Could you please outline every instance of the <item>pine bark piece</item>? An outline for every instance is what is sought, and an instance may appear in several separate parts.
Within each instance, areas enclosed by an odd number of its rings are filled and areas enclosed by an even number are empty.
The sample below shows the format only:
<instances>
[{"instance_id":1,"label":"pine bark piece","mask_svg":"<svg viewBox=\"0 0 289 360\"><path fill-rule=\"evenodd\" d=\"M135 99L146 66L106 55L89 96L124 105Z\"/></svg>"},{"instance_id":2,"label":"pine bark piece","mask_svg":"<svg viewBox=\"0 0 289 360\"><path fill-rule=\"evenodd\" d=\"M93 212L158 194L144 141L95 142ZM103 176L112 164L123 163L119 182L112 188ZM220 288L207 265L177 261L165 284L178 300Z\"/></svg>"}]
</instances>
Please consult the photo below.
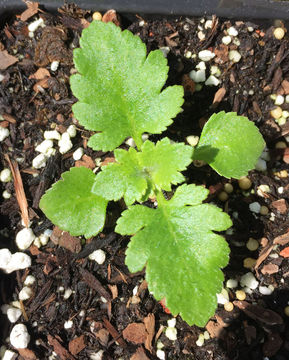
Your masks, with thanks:
<instances>
[{"instance_id":1,"label":"pine bark piece","mask_svg":"<svg viewBox=\"0 0 289 360\"><path fill-rule=\"evenodd\" d=\"M104 317L103 319L103 323L106 328L115 341L119 343L119 344L122 348L126 348L127 346L126 342L124 340L121 335L108 320Z\"/></svg>"},{"instance_id":2,"label":"pine bark piece","mask_svg":"<svg viewBox=\"0 0 289 360\"><path fill-rule=\"evenodd\" d=\"M109 302L111 301L111 297L110 295L102 285L98 279L88 271L84 269L80 268L79 270L82 277L85 283L91 288L97 291L97 293L101 296L102 296Z\"/></svg>"},{"instance_id":3,"label":"pine bark piece","mask_svg":"<svg viewBox=\"0 0 289 360\"><path fill-rule=\"evenodd\" d=\"M147 338L147 334L146 329L144 324L140 323L131 323L124 329L122 334L123 334L124 339L135 344L140 344L145 343L145 342Z\"/></svg>"},{"instance_id":4,"label":"pine bark piece","mask_svg":"<svg viewBox=\"0 0 289 360\"><path fill-rule=\"evenodd\" d=\"M68 350L63 347L57 339L50 335L48 335L47 338L49 343L53 348L55 352L61 359L62 360L75 360L75 357L68 352Z\"/></svg>"},{"instance_id":5,"label":"pine bark piece","mask_svg":"<svg viewBox=\"0 0 289 360\"><path fill-rule=\"evenodd\" d=\"M85 337L86 336L82 335L78 337L73 339L69 342L69 351L72 355L76 355L80 352L86 347L85 342Z\"/></svg>"},{"instance_id":6,"label":"pine bark piece","mask_svg":"<svg viewBox=\"0 0 289 360\"><path fill-rule=\"evenodd\" d=\"M5 70L10 66L18 62L18 59L15 57L11 55L6 51L8 50L2 50L4 51L0 51L0 70Z\"/></svg>"}]
</instances>

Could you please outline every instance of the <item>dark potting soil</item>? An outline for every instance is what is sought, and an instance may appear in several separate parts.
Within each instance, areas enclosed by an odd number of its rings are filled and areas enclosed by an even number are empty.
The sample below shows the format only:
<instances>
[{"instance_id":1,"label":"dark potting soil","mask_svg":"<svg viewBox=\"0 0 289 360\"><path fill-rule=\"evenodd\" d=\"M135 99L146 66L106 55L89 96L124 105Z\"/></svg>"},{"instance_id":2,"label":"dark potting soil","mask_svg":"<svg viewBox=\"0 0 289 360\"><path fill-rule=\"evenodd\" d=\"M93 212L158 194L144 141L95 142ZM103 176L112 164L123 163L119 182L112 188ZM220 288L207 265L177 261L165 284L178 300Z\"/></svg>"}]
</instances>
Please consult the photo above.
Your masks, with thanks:
<instances>
[{"instance_id":1,"label":"dark potting soil","mask_svg":"<svg viewBox=\"0 0 289 360\"><path fill-rule=\"evenodd\" d=\"M33 244L26 252L32 257L32 267L10 274L1 274L1 303L6 304L17 299L27 274L36 277L31 298L20 303L22 315L18 322L25 323L31 337L28 349L14 349L6 339L14 325L8 322L6 315L1 315L2 344L19 354L18 359L126 359L139 360L164 358L207 360L260 359L284 360L289 358L289 325L284 310L289 303L289 252L282 251L289 243L288 201L289 197L288 168L288 122L280 126L269 113L275 106L271 94L280 94L284 99L289 92L289 43L286 37L279 41L273 36L273 28L262 29L252 23L223 21L215 17L204 19L179 18L175 19L145 20L136 15L134 23L110 13L113 19L142 38L149 51L159 48L166 53L170 68L167 85L182 84L185 89L184 110L163 135L177 141L185 141L188 135L200 135L202 126L212 113L222 110L233 111L248 117L258 126L266 141L269 155L266 159L266 171L250 171L251 188L245 191L240 188L237 180L228 180L219 176L210 167L192 164L185 173L189 183L203 184L210 189L209 201L215 203L229 213L233 220L233 229L225 234L231 248L230 263L224 271L226 279L240 280L242 275L252 272L259 283L255 289L247 290L245 302L236 298L236 290L242 290L242 286L226 289L235 309L227 312L221 304L205 329L188 325L177 316L177 340L173 341L166 337L167 320L173 317L149 293L145 279L145 271L131 275L124 263L126 247L129 239L112 232L123 203L110 204L105 230L95 238L87 240L64 233L56 227L43 215L38 206L41 195L72 166L86 166L92 169L113 160L113 153L95 152L86 146L90 133L82 128L73 117L71 106L76 100L71 93L68 80L73 71L72 48L77 47L82 29L92 20L92 13L80 9L73 5L65 5L55 16L30 5L28 15L15 16L4 28L0 36L1 65L0 102L1 126L9 129L11 135L1 142L1 169L9 167L8 156L14 168L18 164L28 205L31 228L38 237L47 229L54 230L48 244L39 248ZM1 247L7 247L13 252L17 251L15 236L22 227L20 209L24 202L23 197L17 200L15 194L17 182L0 183L1 194L5 190L12 195L9 199L1 198ZM77 126L77 135L72 140L74 148L61 155L55 141L55 154L48 159L45 167L37 169L32 167L32 161L39 153L35 151L36 145L43 142L43 131L54 129L63 134L72 123ZM210 74L211 65L216 65L219 70L217 87L195 84L188 75L200 62L198 52L210 49L216 56L206 63L206 79ZM87 256L96 249L104 249L107 259L101 266ZM28 25L41 16L46 27L38 27L33 34L29 34ZM233 191L224 202L218 198L226 183L232 184ZM231 26L238 32L226 46L222 41ZM259 248L250 252L245 244L250 238L258 240ZM72 154L79 146L85 150L81 160L74 161ZM195 343L205 330L210 335L201 347ZM242 56L236 64L228 58L233 49ZM255 202L262 206L262 214L252 212L249 205ZM49 67L54 60L60 63L55 71ZM283 111L289 111L289 103L280 104ZM150 136L154 141L160 136Z\"/></svg>"}]
</instances>

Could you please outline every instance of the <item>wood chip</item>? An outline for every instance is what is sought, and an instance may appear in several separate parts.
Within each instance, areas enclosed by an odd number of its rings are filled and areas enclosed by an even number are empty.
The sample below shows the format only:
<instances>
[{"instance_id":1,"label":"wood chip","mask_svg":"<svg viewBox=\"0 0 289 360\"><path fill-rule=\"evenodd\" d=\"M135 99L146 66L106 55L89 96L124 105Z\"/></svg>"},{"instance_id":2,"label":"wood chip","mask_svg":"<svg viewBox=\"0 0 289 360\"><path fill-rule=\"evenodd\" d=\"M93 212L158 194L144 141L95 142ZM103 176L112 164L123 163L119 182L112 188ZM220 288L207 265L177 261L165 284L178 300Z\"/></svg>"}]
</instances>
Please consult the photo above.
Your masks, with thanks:
<instances>
[{"instance_id":1,"label":"wood chip","mask_svg":"<svg viewBox=\"0 0 289 360\"><path fill-rule=\"evenodd\" d=\"M106 157L102 163L101 162L101 167L108 165L110 163L115 163L116 161L114 157Z\"/></svg>"},{"instance_id":2,"label":"wood chip","mask_svg":"<svg viewBox=\"0 0 289 360\"><path fill-rule=\"evenodd\" d=\"M23 348L25 349L17 349L19 353L24 360L36 360L37 358L34 352L31 350L27 348Z\"/></svg>"},{"instance_id":3,"label":"wood chip","mask_svg":"<svg viewBox=\"0 0 289 360\"><path fill-rule=\"evenodd\" d=\"M285 80L282 81L281 85L284 91L285 96L286 95L289 94L289 81L285 79Z\"/></svg>"},{"instance_id":4,"label":"wood chip","mask_svg":"<svg viewBox=\"0 0 289 360\"><path fill-rule=\"evenodd\" d=\"M269 309L264 308L261 306L257 305L253 305L245 301L234 301L233 304L243 311L246 315L254 320L258 320L259 321L265 325L270 326L281 325L283 324L283 320L281 316L275 312Z\"/></svg>"},{"instance_id":5,"label":"wood chip","mask_svg":"<svg viewBox=\"0 0 289 360\"><path fill-rule=\"evenodd\" d=\"M109 22L113 22L115 25L120 26L120 20L115 10L111 9L112 10L108 10L104 15L103 14L102 21L106 23Z\"/></svg>"},{"instance_id":6,"label":"wood chip","mask_svg":"<svg viewBox=\"0 0 289 360\"><path fill-rule=\"evenodd\" d=\"M59 227L55 226L52 233L51 237L51 241L56 245L58 245L74 253L79 253L81 250L81 242L79 238L71 236L68 232L64 231L62 231Z\"/></svg>"},{"instance_id":7,"label":"wood chip","mask_svg":"<svg viewBox=\"0 0 289 360\"><path fill-rule=\"evenodd\" d=\"M45 68L39 68L35 73L29 76L29 80L30 79L42 80L48 77L50 77L50 72Z\"/></svg>"},{"instance_id":8,"label":"wood chip","mask_svg":"<svg viewBox=\"0 0 289 360\"><path fill-rule=\"evenodd\" d=\"M57 339L50 335L48 335L47 338L49 343L53 348L55 352L61 359L62 360L75 360L74 356L69 353L60 343Z\"/></svg>"},{"instance_id":9,"label":"wood chip","mask_svg":"<svg viewBox=\"0 0 289 360\"><path fill-rule=\"evenodd\" d=\"M102 346L107 347L108 342L109 338L109 331L107 329L103 328L96 331L93 331L93 333L96 338L100 343Z\"/></svg>"},{"instance_id":10,"label":"wood chip","mask_svg":"<svg viewBox=\"0 0 289 360\"><path fill-rule=\"evenodd\" d=\"M153 348L152 347L152 342L155 332L155 318L154 314L148 314L148 316L143 319L143 320L147 334L147 337L145 341L145 347L148 351L152 352Z\"/></svg>"},{"instance_id":11,"label":"wood chip","mask_svg":"<svg viewBox=\"0 0 289 360\"><path fill-rule=\"evenodd\" d=\"M275 238L273 241L273 244L286 245L288 242L289 244L289 230L288 232Z\"/></svg>"},{"instance_id":12,"label":"wood chip","mask_svg":"<svg viewBox=\"0 0 289 360\"><path fill-rule=\"evenodd\" d=\"M215 94L213 101L212 107L215 108L218 106L218 105L223 99L226 93L226 89L223 87L221 88L219 88Z\"/></svg>"},{"instance_id":13,"label":"wood chip","mask_svg":"<svg viewBox=\"0 0 289 360\"><path fill-rule=\"evenodd\" d=\"M280 257L281 256L285 258L288 258L289 256L289 247L284 248L280 253Z\"/></svg>"},{"instance_id":14,"label":"wood chip","mask_svg":"<svg viewBox=\"0 0 289 360\"><path fill-rule=\"evenodd\" d=\"M85 155L82 156L81 160L76 161L75 164L76 167L82 167L82 166L86 167L90 169L94 169L96 167L95 163L91 157L85 154Z\"/></svg>"},{"instance_id":15,"label":"wood chip","mask_svg":"<svg viewBox=\"0 0 289 360\"><path fill-rule=\"evenodd\" d=\"M2 114L2 116L5 120L9 122L9 123L16 124L16 119L12 116L9 114Z\"/></svg>"},{"instance_id":16,"label":"wood chip","mask_svg":"<svg viewBox=\"0 0 289 360\"><path fill-rule=\"evenodd\" d=\"M34 2L25 0L23 0L27 7L27 9L20 15L20 19L21 21L25 21L32 17L33 15L37 14L39 10L38 7L39 3L38 2Z\"/></svg>"},{"instance_id":17,"label":"wood chip","mask_svg":"<svg viewBox=\"0 0 289 360\"><path fill-rule=\"evenodd\" d=\"M11 170L14 182L14 187L17 201L20 208L21 214L22 219L25 226L25 227L29 227L28 205L25 193L21 176L19 169L18 164L16 161L10 160L9 156L5 153L5 158L8 162L9 166Z\"/></svg>"},{"instance_id":18,"label":"wood chip","mask_svg":"<svg viewBox=\"0 0 289 360\"><path fill-rule=\"evenodd\" d=\"M268 274L270 275L278 272L279 270L279 269L278 265L274 264L267 264L263 266L261 270L262 274Z\"/></svg>"},{"instance_id":19,"label":"wood chip","mask_svg":"<svg viewBox=\"0 0 289 360\"><path fill-rule=\"evenodd\" d=\"M2 50L4 51L0 51L0 70L5 70L10 66L18 62L18 59L15 57L11 55L6 51L8 50Z\"/></svg>"},{"instance_id":20,"label":"wood chip","mask_svg":"<svg viewBox=\"0 0 289 360\"><path fill-rule=\"evenodd\" d=\"M80 268L79 270L81 275L83 279L89 287L97 291L97 293L101 296L102 296L109 302L111 301L111 297L110 295L102 285L98 279L88 271L84 269Z\"/></svg>"},{"instance_id":21,"label":"wood chip","mask_svg":"<svg viewBox=\"0 0 289 360\"><path fill-rule=\"evenodd\" d=\"M109 284L108 286L112 294L112 298L113 300L117 298L118 296L118 290L117 285L111 285Z\"/></svg>"},{"instance_id":22,"label":"wood chip","mask_svg":"<svg viewBox=\"0 0 289 360\"><path fill-rule=\"evenodd\" d=\"M126 348L127 346L127 345L122 337L110 322L104 317L103 320L104 325L109 332L110 334L116 342L120 343L119 344L122 348Z\"/></svg>"},{"instance_id":23,"label":"wood chip","mask_svg":"<svg viewBox=\"0 0 289 360\"><path fill-rule=\"evenodd\" d=\"M255 265L255 269L258 275L258 269L262 262L268 257L271 252L273 248L273 245L267 245L266 247L262 249L257 260Z\"/></svg>"},{"instance_id":24,"label":"wood chip","mask_svg":"<svg viewBox=\"0 0 289 360\"><path fill-rule=\"evenodd\" d=\"M80 336L75 338L70 341L69 344L68 349L69 347L69 351L72 355L76 355L80 352L86 347L85 342L85 336L83 335Z\"/></svg>"},{"instance_id":25,"label":"wood chip","mask_svg":"<svg viewBox=\"0 0 289 360\"><path fill-rule=\"evenodd\" d=\"M212 320L211 320L207 323L206 328L206 329L209 333L211 338L222 338L223 335L225 330L224 331L224 326L223 326L219 323Z\"/></svg>"},{"instance_id":26,"label":"wood chip","mask_svg":"<svg viewBox=\"0 0 289 360\"><path fill-rule=\"evenodd\" d=\"M136 352L130 359L131 360L149 360L149 359L146 355L144 349L141 347L139 347Z\"/></svg>"},{"instance_id":27,"label":"wood chip","mask_svg":"<svg viewBox=\"0 0 289 360\"><path fill-rule=\"evenodd\" d=\"M34 90L36 94L44 89L49 87L48 82L49 78L45 78L39 81L33 86L33 90Z\"/></svg>"},{"instance_id":28,"label":"wood chip","mask_svg":"<svg viewBox=\"0 0 289 360\"><path fill-rule=\"evenodd\" d=\"M146 329L144 324L140 323L131 323L124 329L122 333L125 340L126 340L135 344L140 344L145 343L145 342L147 338L147 334Z\"/></svg>"},{"instance_id":29,"label":"wood chip","mask_svg":"<svg viewBox=\"0 0 289 360\"><path fill-rule=\"evenodd\" d=\"M278 199L280 200L273 201L271 205L276 209L282 214L285 214L287 211L287 207L285 199Z\"/></svg>"}]
</instances>

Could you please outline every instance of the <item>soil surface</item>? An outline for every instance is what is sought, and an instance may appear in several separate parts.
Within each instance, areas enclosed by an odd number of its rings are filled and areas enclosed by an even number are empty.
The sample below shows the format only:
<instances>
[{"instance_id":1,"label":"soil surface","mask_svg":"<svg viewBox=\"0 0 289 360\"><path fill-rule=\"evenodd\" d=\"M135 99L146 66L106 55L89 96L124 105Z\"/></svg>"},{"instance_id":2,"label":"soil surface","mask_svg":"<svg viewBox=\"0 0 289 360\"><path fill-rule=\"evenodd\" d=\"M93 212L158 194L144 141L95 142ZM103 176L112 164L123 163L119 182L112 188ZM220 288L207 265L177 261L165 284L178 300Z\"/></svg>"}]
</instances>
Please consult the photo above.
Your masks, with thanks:
<instances>
[{"instance_id":1,"label":"soil surface","mask_svg":"<svg viewBox=\"0 0 289 360\"><path fill-rule=\"evenodd\" d=\"M92 13L80 9L73 5L66 5L55 15L39 10L37 6L29 4L26 12L15 16L6 24L0 36L0 126L9 129L9 136L0 143L1 168L14 168L15 181L0 183L1 194L6 191L1 200L1 247L16 251L15 236L24 227L20 218L25 218L25 201L28 205L28 214L34 234L39 236L49 229L52 234L47 244L40 247L37 242L25 251L32 257L32 266L28 269L1 275L1 304L17 301L27 275L33 275L36 280L31 286L33 295L28 299L13 304L20 307L22 314L16 323L25 323L31 338L28 349L15 349L7 339L13 326L5 314L1 314L1 343L16 353L19 359L122 359L143 360L147 359L246 360L285 360L289 358L289 322L285 310L289 303L289 232L288 206L289 196L288 167L289 159L289 127L286 121L289 102L284 101L289 93L289 43L287 35L279 41L274 35L274 28L264 29L251 23L239 21L222 21L215 17L200 19L187 18L150 20L143 19L136 15L134 23L111 12L105 16L140 36L147 45L148 52L160 47L167 56L170 69L167 84L183 84L185 89L184 110L163 135L177 141L186 141L188 135L200 135L202 126L212 113L222 110L233 111L248 117L258 126L268 145L258 169L248 174L253 186L246 190L240 188L238 181L222 178L209 167L198 163L192 164L185 173L188 182L206 185L210 190L209 201L215 203L231 215L234 225L225 235L231 249L230 263L224 270L226 280L237 280L236 288L228 287L224 282L225 292L233 306L233 311L226 311L222 303L204 329L188 325L178 316L176 322L177 340L171 340L164 334L172 315L150 295L145 280L145 272L130 274L124 263L126 247L129 239L112 232L122 204L110 204L107 224L103 232L93 239L73 237L54 226L43 214L38 206L41 195L72 166L86 166L99 172L101 164L112 161L113 153L94 152L86 146L90 133L79 126L71 111L71 106L77 100L72 96L68 79L73 72L72 49L78 46L81 32L92 19ZM76 125L77 135L72 138L73 147L62 155L55 139L54 143L55 153L47 159L44 167L38 168L32 167L32 161L39 153L34 148L44 140L44 130L57 130L61 135L72 124ZM216 86L195 83L188 74L202 61L198 58L199 51L206 49L212 51L216 57L206 62L206 79L215 72ZM103 249L106 255L105 262L100 265L87 256L96 249ZM251 289L241 284L240 279L246 273L254 274L257 283ZM278 95L283 118L275 120L270 111L276 107L273 94ZM27 26L41 17L44 24L31 33ZM81 159L75 160L72 153L80 147L85 150ZM259 242L251 252L246 245L251 237ZM234 30L228 45L224 39L233 25ZM232 61L233 49L241 56L238 62ZM224 196L223 188L228 189L227 183L231 183L233 191ZM236 290L245 290L245 300ZM51 68L51 63L59 62L58 68ZM199 335L205 333L204 345ZM262 213L252 211L257 206Z\"/></svg>"}]
</instances>

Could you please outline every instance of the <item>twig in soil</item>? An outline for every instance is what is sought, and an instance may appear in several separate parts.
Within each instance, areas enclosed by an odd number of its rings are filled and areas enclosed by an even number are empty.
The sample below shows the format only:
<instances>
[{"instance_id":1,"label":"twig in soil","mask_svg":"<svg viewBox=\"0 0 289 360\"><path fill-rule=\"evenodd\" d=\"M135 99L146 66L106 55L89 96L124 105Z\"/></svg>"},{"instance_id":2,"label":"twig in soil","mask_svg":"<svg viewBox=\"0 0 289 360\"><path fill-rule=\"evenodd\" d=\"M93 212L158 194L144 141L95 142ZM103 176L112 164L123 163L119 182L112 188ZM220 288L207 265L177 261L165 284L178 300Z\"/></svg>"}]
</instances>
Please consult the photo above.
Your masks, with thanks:
<instances>
[{"instance_id":1,"label":"twig in soil","mask_svg":"<svg viewBox=\"0 0 289 360\"><path fill-rule=\"evenodd\" d=\"M114 341L117 341L122 348L126 348L127 347L126 343L122 337L110 322L104 316L103 321L104 325L109 332L112 337L113 337Z\"/></svg>"},{"instance_id":2,"label":"twig in soil","mask_svg":"<svg viewBox=\"0 0 289 360\"><path fill-rule=\"evenodd\" d=\"M38 307L42 305L41 301L42 301L49 291L51 286L52 286L53 280L49 280L42 288L31 304L29 311L31 313L35 311Z\"/></svg>"},{"instance_id":3,"label":"twig in soil","mask_svg":"<svg viewBox=\"0 0 289 360\"><path fill-rule=\"evenodd\" d=\"M88 271L84 269L80 268L79 270L82 277L84 281L89 287L98 292L100 296L102 296L109 302L111 301L111 297L110 295L104 288L98 279Z\"/></svg>"},{"instance_id":4,"label":"twig in soil","mask_svg":"<svg viewBox=\"0 0 289 360\"><path fill-rule=\"evenodd\" d=\"M14 185L16 197L19 207L20 207L21 215L25 227L29 227L28 202L27 204L27 201L26 196L24 190L23 184L18 165L16 161L11 161L7 153L4 155L10 167L14 181Z\"/></svg>"}]
</instances>

